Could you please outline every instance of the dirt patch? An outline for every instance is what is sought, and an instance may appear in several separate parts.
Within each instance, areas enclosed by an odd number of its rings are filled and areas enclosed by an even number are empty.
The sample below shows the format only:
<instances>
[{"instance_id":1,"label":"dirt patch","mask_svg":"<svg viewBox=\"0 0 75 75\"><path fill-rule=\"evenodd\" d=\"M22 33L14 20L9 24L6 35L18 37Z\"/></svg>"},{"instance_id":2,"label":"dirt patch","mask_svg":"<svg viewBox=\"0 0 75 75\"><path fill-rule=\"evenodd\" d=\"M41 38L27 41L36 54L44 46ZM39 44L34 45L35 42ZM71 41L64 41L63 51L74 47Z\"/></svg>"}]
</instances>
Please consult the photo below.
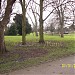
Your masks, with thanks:
<instances>
[{"instance_id":1,"label":"dirt patch","mask_svg":"<svg viewBox=\"0 0 75 75\"><path fill-rule=\"evenodd\" d=\"M36 57L41 57L49 53L48 52L49 50L48 49L50 49L50 48L55 48L55 47L64 47L65 48L65 46L68 47L65 45L65 43L62 42L58 42L58 41L46 41L44 44L40 44L35 42L27 42L26 45L22 45L21 43L19 43L15 46L13 48L11 46L9 46L11 50L8 53L2 55L0 55L1 59L0 59L0 64L3 64L9 62L9 61L18 61L18 62L21 62L26 60L30 58L36 58ZM50 51L56 50L55 49L52 49ZM12 50L12 49L14 49ZM12 49L11 48L12 48Z\"/></svg>"},{"instance_id":2,"label":"dirt patch","mask_svg":"<svg viewBox=\"0 0 75 75\"><path fill-rule=\"evenodd\" d=\"M10 51L7 53L2 55L0 55L1 58L2 58L2 61L0 61L1 64L3 64L9 62L9 61L18 61L18 62L21 62L26 60L30 58L36 58L36 57L40 57L46 55L49 52L45 49L44 48L36 48L36 47L31 47L31 48L28 48L28 47L27 48L19 47L17 46L17 48L14 48L14 50ZM5 62L5 60L7 61ZM6 59L4 60L4 59ZM4 61L3 60L4 60Z\"/></svg>"},{"instance_id":3,"label":"dirt patch","mask_svg":"<svg viewBox=\"0 0 75 75\"><path fill-rule=\"evenodd\" d=\"M33 49L23 50L16 50L11 54L16 54L17 55L18 53L19 57L18 60L20 61L31 58L39 57L43 56L48 53L47 50L42 49L38 48L39 49L35 48L36 49L31 48Z\"/></svg>"}]
</instances>

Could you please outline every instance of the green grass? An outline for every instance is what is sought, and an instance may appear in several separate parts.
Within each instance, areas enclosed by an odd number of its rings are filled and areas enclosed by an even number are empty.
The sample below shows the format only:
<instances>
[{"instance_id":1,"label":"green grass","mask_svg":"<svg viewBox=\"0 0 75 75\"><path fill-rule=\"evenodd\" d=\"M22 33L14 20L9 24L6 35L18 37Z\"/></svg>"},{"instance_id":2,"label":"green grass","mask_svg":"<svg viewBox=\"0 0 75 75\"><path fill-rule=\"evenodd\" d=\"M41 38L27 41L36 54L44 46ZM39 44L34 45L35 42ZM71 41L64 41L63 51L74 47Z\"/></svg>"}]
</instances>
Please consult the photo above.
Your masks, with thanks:
<instances>
[{"instance_id":1,"label":"green grass","mask_svg":"<svg viewBox=\"0 0 75 75\"><path fill-rule=\"evenodd\" d=\"M39 41L39 37L33 36L33 34L29 34L31 35L27 35L26 38L27 42L33 42L32 44L33 44L32 46L18 47L15 48L14 46L20 42L21 42L21 38L23 37L19 36L5 36L6 45L8 50L11 52L15 50L29 51L34 49L38 49L47 50L48 52L48 53L42 56L38 57L34 57L28 58L25 60L21 62L15 61L16 60L20 58L18 57L22 57L17 53L13 54L7 58L3 58L3 57L0 58L0 62L4 61L2 62L4 63L0 64L0 73L4 73L9 72L13 70L19 69L32 66L42 63L48 61L52 61L57 59L60 58L75 54L75 34L71 34L65 35L65 36L64 38L60 38L60 36L54 35L55 36L47 35L43 35L46 37L44 37L46 42L45 44L41 44L39 45L38 43L34 44L34 42L37 42Z\"/></svg>"},{"instance_id":2,"label":"green grass","mask_svg":"<svg viewBox=\"0 0 75 75\"><path fill-rule=\"evenodd\" d=\"M63 40L64 41L75 40L75 34L67 34L63 36L65 37L63 38L61 38L61 37L57 35L55 36L56 35L53 36L45 35L45 40L60 40L58 41Z\"/></svg>"},{"instance_id":3,"label":"green grass","mask_svg":"<svg viewBox=\"0 0 75 75\"><path fill-rule=\"evenodd\" d=\"M22 36L5 36L5 41L16 42L21 42L22 40ZM29 41L37 41L38 39L38 37L31 35L33 34L29 34L26 36L26 40Z\"/></svg>"},{"instance_id":4,"label":"green grass","mask_svg":"<svg viewBox=\"0 0 75 75\"><path fill-rule=\"evenodd\" d=\"M67 34L63 37L65 38L61 38L60 36L54 35L55 36L48 35L44 35L44 39L47 40L58 40L56 41L60 40L58 41L63 40L63 41L70 40L75 40L75 34ZM21 41L22 37L23 36L5 36L5 41L16 42L21 42L22 40ZM34 42L39 40L39 37L33 36L32 32L31 34L29 34L26 36L26 40L29 41L34 41Z\"/></svg>"}]
</instances>

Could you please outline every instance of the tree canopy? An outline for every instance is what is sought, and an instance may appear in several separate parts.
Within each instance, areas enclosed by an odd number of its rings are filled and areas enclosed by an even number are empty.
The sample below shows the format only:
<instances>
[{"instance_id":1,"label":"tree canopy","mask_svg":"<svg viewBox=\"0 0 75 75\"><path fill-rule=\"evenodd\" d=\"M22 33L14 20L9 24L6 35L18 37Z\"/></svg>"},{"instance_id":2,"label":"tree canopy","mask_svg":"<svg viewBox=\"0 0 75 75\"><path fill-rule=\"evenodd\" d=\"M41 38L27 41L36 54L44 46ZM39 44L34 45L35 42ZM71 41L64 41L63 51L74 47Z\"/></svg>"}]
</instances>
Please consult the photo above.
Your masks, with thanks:
<instances>
[{"instance_id":1,"label":"tree canopy","mask_svg":"<svg viewBox=\"0 0 75 75\"><path fill-rule=\"evenodd\" d=\"M12 23L10 27L8 27L6 33L5 31L6 34L4 35L13 35L13 36L17 35L17 29L15 23Z\"/></svg>"},{"instance_id":2,"label":"tree canopy","mask_svg":"<svg viewBox=\"0 0 75 75\"><path fill-rule=\"evenodd\" d=\"M17 14L14 19L18 32L19 35L22 35L22 14ZM26 34L28 34L32 32L32 29L30 24L29 23L27 17L26 19Z\"/></svg>"}]
</instances>

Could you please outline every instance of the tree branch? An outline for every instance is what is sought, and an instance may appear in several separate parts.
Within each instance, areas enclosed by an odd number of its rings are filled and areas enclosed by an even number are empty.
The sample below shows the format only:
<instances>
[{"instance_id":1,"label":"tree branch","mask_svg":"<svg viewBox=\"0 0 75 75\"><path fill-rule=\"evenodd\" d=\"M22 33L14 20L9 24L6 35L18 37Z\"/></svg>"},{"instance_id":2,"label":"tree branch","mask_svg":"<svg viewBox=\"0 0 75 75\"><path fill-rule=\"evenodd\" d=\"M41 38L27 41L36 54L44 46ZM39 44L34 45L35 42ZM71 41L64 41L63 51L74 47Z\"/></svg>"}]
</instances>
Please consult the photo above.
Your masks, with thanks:
<instances>
[{"instance_id":1,"label":"tree branch","mask_svg":"<svg viewBox=\"0 0 75 75\"><path fill-rule=\"evenodd\" d=\"M31 0L29 0L28 5L27 3L26 10L28 6Z\"/></svg>"},{"instance_id":2,"label":"tree branch","mask_svg":"<svg viewBox=\"0 0 75 75\"><path fill-rule=\"evenodd\" d=\"M7 5L5 9L5 14L2 21L1 20L2 26L3 26L7 25L9 21L12 10L12 7L16 0L7 0Z\"/></svg>"},{"instance_id":3,"label":"tree branch","mask_svg":"<svg viewBox=\"0 0 75 75\"><path fill-rule=\"evenodd\" d=\"M0 1L0 11L1 9L1 0Z\"/></svg>"},{"instance_id":4,"label":"tree branch","mask_svg":"<svg viewBox=\"0 0 75 75\"><path fill-rule=\"evenodd\" d=\"M41 5L39 4L33 0L34 3L38 5Z\"/></svg>"},{"instance_id":5,"label":"tree branch","mask_svg":"<svg viewBox=\"0 0 75 75\"><path fill-rule=\"evenodd\" d=\"M59 7L66 4L70 2L75 2L75 1L67 1L66 3L58 5L58 6L51 11L43 21L45 21L53 12L55 10Z\"/></svg>"},{"instance_id":6,"label":"tree branch","mask_svg":"<svg viewBox=\"0 0 75 75\"><path fill-rule=\"evenodd\" d=\"M29 14L28 12L27 14L29 17L33 25L35 26L35 25L30 15Z\"/></svg>"}]
</instances>

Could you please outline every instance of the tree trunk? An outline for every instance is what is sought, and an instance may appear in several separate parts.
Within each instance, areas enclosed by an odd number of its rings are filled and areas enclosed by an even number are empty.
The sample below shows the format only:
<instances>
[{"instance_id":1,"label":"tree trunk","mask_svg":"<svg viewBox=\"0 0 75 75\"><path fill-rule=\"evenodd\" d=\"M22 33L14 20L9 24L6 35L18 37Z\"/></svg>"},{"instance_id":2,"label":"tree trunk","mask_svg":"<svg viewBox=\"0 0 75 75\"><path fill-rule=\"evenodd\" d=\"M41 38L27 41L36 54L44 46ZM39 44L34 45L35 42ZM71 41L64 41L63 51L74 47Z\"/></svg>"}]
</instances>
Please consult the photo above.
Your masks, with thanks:
<instances>
[{"instance_id":1,"label":"tree trunk","mask_svg":"<svg viewBox=\"0 0 75 75\"><path fill-rule=\"evenodd\" d=\"M35 35L38 36L37 24L37 19L35 14L33 13L35 21Z\"/></svg>"},{"instance_id":2,"label":"tree trunk","mask_svg":"<svg viewBox=\"0 0 75 75\"><path fill-rule=\"evenodd\" d=\"M60 24L60 35L63 39L64 35L63 33L64 21L64 10L62 10L62 6L61 4L60 9L58 7L58 12ZM59 0L59 4L60 2L60 0Z\"/></svg>"},{"instance_id":3,"label":"tree trunk","mask_svg":"<svg viewBox=\"0 0 75 75\"><path fill-rule=\"evenodd\" d=\"M6 52L6 48L4 40L4 28L2 27L0 27L0 53L2 54Z\"/></svg>"},{"instance_id":4,"label":"tree trunk","mask_svg":"<svg viewBox=\"0 0 75 75\"><path fill-rule=\"evenodd\" d=\"M36 37L38 37L38 33L39 32L35 31Z\"/></svg>"},{"instance_id":5,"label":"tree trunk","mask_svg":"<svg viewBox=\"0 0 75 75\"><path fill-rule=\"evenodd\" d=\"M61 24L61 33L60 31L62 39L64 36L64 32L63 34L64 30L63 28L64 26L64 11L62 9L62 4L61 7L61 22L60 20Z\"/></svg>"},{"instance_id":6,"label":"tree trunk","mask_svg":"<svg viewBox=\"0 0 75 75\"><path fill-rule=\"evenodd\" d=\"M39 32L40 36L39 43L44 43L44 39L43 30L43 0L40 0L40 20L39 18L40 30Z\"/></svg>"},{"instance_id":7,"label":"tree trunk","mask_svg":"<svg viewBox=\"0 0 75 75\"><path fill-rule=\"evenodd\" d=\"M7 4L6 2L6 8L4 9L5 11L6 12L1 15L4 15L2 20L0 22L0 53L5 53L6 51L7 53L5 44L4 39L4 27L8 24L12 10L12 7L16 0L6 0ZM0 10L1 8L1 3L3 2L4 1L0 0ZM0 12L1 14L1 10ZM4 6L5 6L5 5L4 4ZM2 2L1 2L1 1L2 1Z\"/></svg>"},{"instance_id":8,"label":"tree trunk","mask_svg":"<svg viewBox=\"0 0 75 75\"><path fill-rule=\"evenodd\" d=\"M63 30L63 25L61 25L60 35L62 39L64 37Z\"/></svg>"},{"instance_id":9,"label":"tree trunk","mask_svg":"<svg viewBox=\"0 0 75 75\"><path fill-rule=\"evenodd\" d=\"M22 5L22 45L25 45L26 43L26 11L25 4L25 0L23 0Z\"/></svg>"},{"instance_id":10,"label":"tree trunk","mask_svg":"<svg viewBox=\"0 0 75 75\"><path fill-rule=\"evenodd\" d=\"M36 23L35 28L35 35L38 36L37 26L37 22L34 23Z\"/></svg>"},{"instance_id":11,"label":"tree trunk","mask_svg":"<svg viewBox=\"0 0 75 75\"><path fill-rule=\"evenodd\" d=\"M60 35L62 39L64 36L64 31L63 33L64 29L63 31L63 24L64 26L63 22L64 21L60 22L61 26L60 31Z\"/></svg>"}]
</instances>

